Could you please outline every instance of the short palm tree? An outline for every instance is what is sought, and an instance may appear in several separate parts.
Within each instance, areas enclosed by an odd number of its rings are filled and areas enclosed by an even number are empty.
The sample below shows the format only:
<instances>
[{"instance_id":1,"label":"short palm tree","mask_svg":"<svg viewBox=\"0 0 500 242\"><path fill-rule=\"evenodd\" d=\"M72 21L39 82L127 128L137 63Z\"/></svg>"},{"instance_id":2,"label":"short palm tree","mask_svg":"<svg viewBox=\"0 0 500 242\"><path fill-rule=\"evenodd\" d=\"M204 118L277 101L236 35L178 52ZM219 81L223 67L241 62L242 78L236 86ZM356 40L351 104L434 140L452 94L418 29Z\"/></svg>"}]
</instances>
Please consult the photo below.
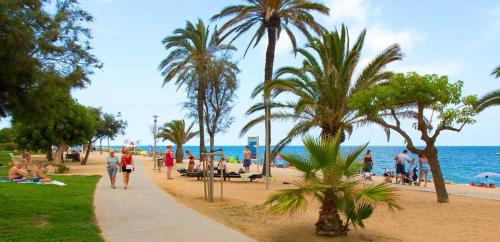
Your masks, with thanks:
<instances>
[{"instance_id":1,"label":"short palm tree","mask_svg":"<svg viewBox=\"0 0 500 242\"><path fill-rule=\"evenodd\" d=\"M175 83L179 88L185 86L188 92L196 92L197 98L198 120L200 135L200 155L204 150L205 145L204 134L204 120L203 103L208 80L208 68L210 64L219 55L227 54L230 51L235 50L234 46L220 43L217 29L211 35L209 27L205 25L201 19L195 25L188 21L185 27L174 30L173 35L166 37L162 42L166 49L171 53L160 63L160 68L164 77L164 81L163 85L175 79Z\"/></svg>"},{"instance_id":2,"label":"short palm tree","mask_svg":"<svg viewBox=\"0 0 500 242\"><path fill-rule=\"evenodd\" d=\"M390 211L401 208L396 202L397 196L394 189L386 184L364 184L356 173L362 167L358 157L367 145L356 148L352 153L343 155L340 151L341 136L338 132L336 136L322 139L307 137L303 140L307 154L285 154L281 156L304 174L302 180L296 183L297 188L285 189L279 191L267 198L266 203L269 207L269 211L274 214L281 214L288 213L293 214L304 212L308 204L308 198L317 199L321 204L318 221L316 223L316 234L333 236L347 235L349 225L364 227L364 220L370 216L377 205L386 205Z\"/></svg>"},{"instance_id":3,"label":"short palm tree","mask_svg":"<svg viewBox=\"0 0 500 242\"><path fill-rule=\"evenodd\" d=\"M352 134L354 124L363 123L362 117L348 107L348 102L352 95L357 92L386 81L393 73L383 70L391 62L402 59L402 54L399 45L393 44L380 53L366 66L356 74L356 69L359 63L364 42L366 31L362 31L351 48L347 28L343 24L340 31L324 32L320 38L311 38L305 48L301 48L297 51L304 59L301 67L284 67L277 70L275 80L271 83L257 87L253 95L256 95L266 89L276 96L282 93L288 93L298 98L297 100L285 103L273 103L274 110L278 110L271 115L273 119L286 119L294 121L295 125L283 140L275 147L274 154L291 141L295 137L306 133L313 128L321 128L321 137L334 136L338 130L342 132L342 142L345 138L345 134ZM262 121L264 117L262 116L250 121L242 130L243 134L256 124ZM263 109L263 104L259 103L250 108L247 113L251 114Z\"/></svg>"},{"instance_id":4,"label":"short palm tree","mask_svg":"<svg viewBox=\"0 0 500 242\"><path fill-rule=\"evenodd\" d=\"M321 25L317 23L311 13L314 12L325 14L329 14L329 9L322 4L307 0L245 0L246 4L234 5L226 7L219 13L212 17L212 21L224 18L229 18L229 20L223 24L220 30L225 33L223 39L230 35L234 35L233 40L255 27L257 28L252 37L245 51L245 55L251 46L255 47L266 33L268 38L264 74L264 82L268 84L272 79L276 43L283 29L290 39L294 49L296 49L296 38L291 28L292 25L304 34L309 37L309 28L318 34L322 29ZM270 117L271 111L270 100L268 96L264 96L265 130L265 161L270 161L271 133L271 126ZM264 167L263 173L266 173L269 169Z\"/></svg>"},{"instance_id":5,"label":"short palm tree","mask_svg":"<svg viewBox=\"0 0 500 242\"><path fill-rule=\"evenodd\" d=\"M165 123L158 134L158 137L163 139L163 141L168 140L176 145L176 163L182 163L183 159L183 145L194 137L199 135L199 131L191 131L194 125L194 121L186 130L185 120L172 120L172 121Z\"/></svg>"},{"instance_id":6,"label":"short palm tree","mask_svg":"<svg viewBox=\"0 0 500 242\"><path fill-rule=\"evenodd\" d=\"M481 112L487 108L494 106L500 105L500 89L498 89L490 92L485 95L478 100L478 102L476 110L478 113ZM500 66L498 66L491 74L498 78L500 77Z\"/></svg>"}]
</instances>

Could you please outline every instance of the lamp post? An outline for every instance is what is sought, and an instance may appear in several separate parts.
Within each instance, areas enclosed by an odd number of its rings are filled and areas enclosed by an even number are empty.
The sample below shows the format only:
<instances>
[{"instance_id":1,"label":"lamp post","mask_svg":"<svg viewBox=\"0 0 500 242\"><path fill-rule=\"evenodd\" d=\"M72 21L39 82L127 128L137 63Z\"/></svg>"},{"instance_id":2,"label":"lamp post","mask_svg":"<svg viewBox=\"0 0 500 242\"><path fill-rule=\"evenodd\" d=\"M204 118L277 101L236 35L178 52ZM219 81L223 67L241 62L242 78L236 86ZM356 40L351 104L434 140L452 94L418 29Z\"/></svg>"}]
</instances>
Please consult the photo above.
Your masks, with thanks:
<instances>
[{"instance_id":1,"label":"lamp post","mask_svg":"<svg viewBox=\"0 0 500 242\"><path fill-rule=\"evenodd\" d=\"M158 115L153 115L154 120L153 133L154 142L153 153L154 169L156 169L157 163L157 154L156 150L157 134L157 121ZM160 170L160 167L158 167L158 170Z\"/></svg>"}]
</instances>

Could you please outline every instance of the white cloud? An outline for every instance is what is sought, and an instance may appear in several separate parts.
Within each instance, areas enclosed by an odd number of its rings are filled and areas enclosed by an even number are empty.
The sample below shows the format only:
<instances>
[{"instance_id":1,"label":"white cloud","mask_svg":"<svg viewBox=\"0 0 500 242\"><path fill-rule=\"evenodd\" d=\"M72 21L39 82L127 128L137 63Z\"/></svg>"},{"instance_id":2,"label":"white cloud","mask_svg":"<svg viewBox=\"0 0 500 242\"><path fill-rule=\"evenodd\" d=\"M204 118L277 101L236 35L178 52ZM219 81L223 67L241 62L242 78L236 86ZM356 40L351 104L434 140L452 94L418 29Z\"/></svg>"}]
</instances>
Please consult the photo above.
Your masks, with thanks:
<instances>
[{"instance_id":1,"label":"white cloud","mask_svg":"<svg viewBox=\"0 0 500 242\"><path fill-rule=\"evenodd\" d=\"M399 43L404 51L410 50L419 42L424 39L423 34L419 33L415 30L407 29L397 29L382 23L377 18L382 14L382 10L378 7L373 5L369 0L328 0L327 5L331 10L330 16L325 17L327 24L334 24L338 26L342 23L346 23L350 30L351 35L359 33L361 29L367 29L366 46L369 52L373 52L378 53L390 45L395 43Z\"/></svg>"},{"instance_id":2,"label":"white cloud","mask_svg":"<svg viewBox=\"0 0 500 242\"><path fill-rule=\"evenodd\" d=\"M329 0L326 4L330 9L330 16L326 17L329 22L350 21L360 22L365 23L370 13L374 12L375 9L371 7L369 3L364 0Z\"/></svg>"},{"instance_id":3,"label":"white cloud","mask_svg":"<svg viewBox=\"0 0 500 242\"><path fill-rule=\"evenodd\" d=\"M461 73L464 67L463 63L459 61L434 61L427 64L419 65L411 65L399 64L392 66L391 70L398 72L410 72L414 71L418 72L422 74L427 74L450 75L457 75Z\"/></svg>"},{"instance_id":4,"label":"white cloud","mask_svg":"<svg viewBox=\"0 0 500 242\"><path fill-rule=\"evenodd\" d=\"M394 30L387 27L381 24L375 24L367 28L367 32L366 43L369 49L377 51L381 51L391 45L395 43L399 43L403 51L407 51L412 49L415 45L417 43L424 39L424 37L415 31L409 30Z\"/></svg>"}]
</instances>

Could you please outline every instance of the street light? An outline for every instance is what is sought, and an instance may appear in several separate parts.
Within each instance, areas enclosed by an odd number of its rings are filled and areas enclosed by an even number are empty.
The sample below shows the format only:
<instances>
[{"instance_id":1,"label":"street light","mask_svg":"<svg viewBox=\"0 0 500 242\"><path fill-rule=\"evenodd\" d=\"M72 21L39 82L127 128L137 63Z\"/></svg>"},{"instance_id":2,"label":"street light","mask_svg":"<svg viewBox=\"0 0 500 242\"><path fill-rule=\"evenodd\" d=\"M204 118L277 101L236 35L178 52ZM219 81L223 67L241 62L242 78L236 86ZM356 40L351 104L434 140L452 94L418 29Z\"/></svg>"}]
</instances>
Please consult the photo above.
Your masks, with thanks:
<instances>
[{"instance_id":1,"label":"street light","mask_svg":"<svg viewBox=\"0 0 500 242\"><path fill-rule=\"evenodd\" d=\"M157 121L158 115L153 115L154 121L153 132L154 144L153 153L154 169L156 169L157 163L157 153L156 149L157 135ZM160 168L158 165L158 169L160 170Z\"/></svg>"}]
</instances>

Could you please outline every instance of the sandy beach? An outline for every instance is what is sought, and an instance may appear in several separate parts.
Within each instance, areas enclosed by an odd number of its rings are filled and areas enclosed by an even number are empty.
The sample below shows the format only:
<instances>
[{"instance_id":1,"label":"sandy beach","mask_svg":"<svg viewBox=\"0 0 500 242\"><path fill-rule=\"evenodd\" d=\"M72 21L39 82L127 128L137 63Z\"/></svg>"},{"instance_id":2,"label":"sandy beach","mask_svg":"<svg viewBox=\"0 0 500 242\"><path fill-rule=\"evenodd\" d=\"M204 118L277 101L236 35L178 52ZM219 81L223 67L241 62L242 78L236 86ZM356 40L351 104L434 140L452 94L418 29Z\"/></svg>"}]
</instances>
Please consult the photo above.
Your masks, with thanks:
<instances>
[{"instance_id":1,"label":"sandy beach","mask_svg":"<svg viewBox=\"0 0 500 242\"><path fill-rule=\"evenodd\" d=\"M203 182L192 178L181 177L177 172L173 172L174 176L173 180L166 181L166 168L160 173L153 171L153 162L146 158L144 164L148 176L161 188L172 195L180 202L208 216L217 221L240 231L260 241L332 241L332 238L317 237L314 233L314 224L318 215L319 203L312 201L304 214L294 217L286 216L272 216L266 213L266 209L262 205L267 196L280 189L291 188L293 181L300 178L294 169L273 168L273 176L269 192L265 190L264 181L251 182L234 179L230 182L224 182L224 201L220 202L220 182L216 182L215 191L216 203L209 203L204 198ZM446 204L437 204L434 193L412 190L405 186L398 186L398 202L404 209L395 213L391 213L384 207L377 208L372 216L366 222L366 228L352 229L346 237L335 238L334 241L496 241L500 236L500 218L500 201L496 200L462 196L450 195L450 202ZM478 194L482 197L490 197L497 198L500 194L500 190L479 188L462 185L448 185L448 190L468 194ZM229 170L237 171L240 166L229 164ZM176 164L175 169L188 164ZM250 171L256 171L257 167L254 164Z\"/></svg>"}]
</instances>

